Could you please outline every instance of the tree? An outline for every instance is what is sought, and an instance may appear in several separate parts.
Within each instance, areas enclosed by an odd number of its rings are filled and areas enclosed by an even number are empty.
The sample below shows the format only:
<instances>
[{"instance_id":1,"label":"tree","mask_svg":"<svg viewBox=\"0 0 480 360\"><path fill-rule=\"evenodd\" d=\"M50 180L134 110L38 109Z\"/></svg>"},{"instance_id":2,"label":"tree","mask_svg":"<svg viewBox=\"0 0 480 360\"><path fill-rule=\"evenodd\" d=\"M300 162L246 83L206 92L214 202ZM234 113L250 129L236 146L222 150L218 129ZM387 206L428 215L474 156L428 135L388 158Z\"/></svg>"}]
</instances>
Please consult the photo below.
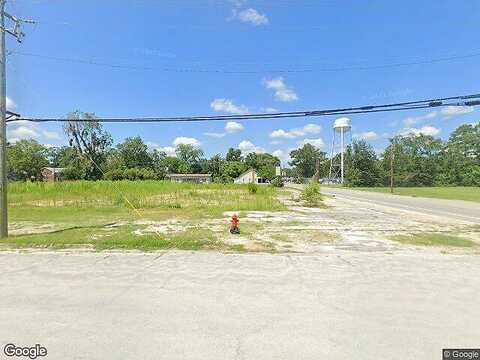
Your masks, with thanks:
<instances>
[{"instance_id":1,"label":"tree","mask_svg":"<svg viewBox=\"0 0 480 360\"><path fill-rule=\"evenodd\" d=\"M14 179L19 179L24 180L33 178L38 180L41 179L41 172L42 168L48 166L49 164L47 157L48 152L46 148L35 140L21 140L13 144L7 146L7 162L9 178Z\"/></svg>"},{"instance_id":2,"label":"tree","mask_svg":"<svg viewBox=\"0 0 480 360\"><path fill-rule=\"evenodd\" d=\"M390 140L391 144L385 150L383 156L382 166L385 173L389 173L390 169L390 160L393 152L395 154L394 169L394 183L398 186L431 186L435 184L440 168L439 159L442 148L442 141L422 134L420 135L398 136ZM385 179L383 183L387 184L389 180Z\"/></svg>"},{"instance_id":3,"label":"tree","mask_svg":"<svg viewBox=\"0 0 480 360\"><path fill-rule=\"evenodd\" d=\"M315 167L317 159L321 162L325 161L326 157L326 153L321 151L317 148L312 145L307 143L301 148L294 150L290 152L290 156L292 160L288 163L295 168L296 172L300 177L309 178L313 176L315 172Z\"/></svg>"},{"instance_id":4,"label":"tree","mask_svg":"<svg viewBox=\"0 0 480 360\"><path fill-rule=\"evenodd\" d=\"M210 173L214 179L220 176L222 171L222 168L224 161L220 154L215 154L217 155L212 156L210 160L208 162L208 173Z\"/></svg>"},{"instance_id":5,"label":"tree","mask_svg":"<svg viewBox=\"0 0 480 360\"><path fill-rule=\"evenodd\" d=\"M136 137L130 137L125 139L124 142L117 145L117 150L116 152L121 162L122 166L128 169L133 168L152 168L152 158L148 151L148 147L139 136Z\"/></svg>"},{"instance_id":6,"label":"tree","mask_svg":"<svg viewBox=\"0 0 480 360\"><path fill-rule=\"evenodd\" d=\"M229 148L227 152L225 160L228 161L242 161L243 159L242 154L240 149Z\"/></svg>"},{"instance_id":7,"label":"tree","mask_svg":"<svg viewBox=\"0 0 480 360\"><path fill-rule=\"evenodd\" d=\"M377 161L377 156L371 145L370 145L363 140L355 141L348 147L345 155L346 173L345 180L347 185L354 186L373 186L381 184L380 170Z\"/></svg>"},{"instance_id":8,"label":"tree","mask_svg":"<svg viewBox=\"0 0 480 360\"><path fill-rule=\"evenodd\" d=\"M222 170L222 175L228 179L228 182L231 182L240 175L247 170L247 168L245 164L239 161L226 161L223 163Z\"/></svg>"},{"instance_id":9,"label":"tree","mask_svg":"<svg viewBox=\"0 0 480 360\"><path fill-rule=\"evenodd\" d=\"M67 117L69 121L64 124L64 131L69 140L69 144L75 148L78 155L82 158L81 162L85 169L85 178L94 180L102 178L102 168L105 162L108 150L112 143L112 139L109 133L103 129L102 125L97 121L94 113L86 113L79 111L69 113Z\"/></svg>"},{"instance_id":10,"label":"tree","mask_svg":"<svg viewBox=\"0 0 480 360\"><path fill-rule=\"evenodd\" d=\"M437 182L442 185L452 185L477 186L480 182L476 177L471 175L477 173L480 166L480 122L476 124L465 124L458 127L450 136L448 141L444 147L440 157L440 169Z\"/></svg>"},{"instance_id":11,"label":"tree","mask_svg":"<svg viewBox=\"0 0 480 360\"><path fill-rule=\"evenodd\" d=\"M189 144L181 144L176 147L175 152L178 159L182 161L185 165L183 171L186 173L190 172L195 173L199 173L201 170L201 165L200 163L202 159L204 154L202 150L193 146Z\"/></svg>"},{"instance_id":12,"label":"tree","mask_svg":"<svg viewBox=\"0 0 480 360\"><path fill-rule=\"evenodd\" d=\"M280 165L280 160L276 157L270 154L266 153L259 154L255 153L249 153L245 158L244 162L248 168L252 168L258 171L259 176L269 180L272 180L275 176L275 167Z\"/></svg>"}]
</instances>

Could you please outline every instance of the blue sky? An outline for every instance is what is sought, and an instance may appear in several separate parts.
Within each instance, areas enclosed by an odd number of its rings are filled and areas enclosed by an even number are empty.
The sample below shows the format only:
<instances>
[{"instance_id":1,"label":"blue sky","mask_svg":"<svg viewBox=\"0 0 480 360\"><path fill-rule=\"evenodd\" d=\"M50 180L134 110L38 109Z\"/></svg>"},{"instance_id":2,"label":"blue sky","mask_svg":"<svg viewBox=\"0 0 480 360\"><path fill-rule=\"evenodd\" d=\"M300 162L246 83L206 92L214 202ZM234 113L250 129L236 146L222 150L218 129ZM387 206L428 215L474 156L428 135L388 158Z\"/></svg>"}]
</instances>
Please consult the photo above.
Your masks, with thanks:
<instances>
[{"instance_id":1,"label":"blue sky","mask_svg":"<svg viewBox=\"0 0 480 360\"><path fill-rule=\"evenodd\" d=\"M316 109L380 103L456 95L479 92L480 55L427 64L360 70L340 69L420 61L480 53L478 42L478 25L480 21L480 1L391 1L229 0L82 0L11 0L6 3L9 13L37 21L37 26L25 25L26 38L22 45L8 39L8 76L7 83L10 108L25 116L62 117L74 109L96 113L100 117L204 115ZM311 142L327 151L332 135L331 127L334 117L233 123L143 124L110 124L106 126L118 143L128 136L139 135L152 146L171 151L176 143L198 143L208 156L218 152L224 153L230 147L239 147L246 151L273 151L285 160L289 151L306 142ZM478 110L458 108L439 111L414 111L352 116L353 136L366 138L379 151L385 147L389 136L406 131L427 133L444 138L459 124L479 121ZM9 139L34 138L45 144L56 145L66 143L59 124L9 124ZM56 60L51 57L122 66L114 67Z\"/></svg>"}]
</instances>

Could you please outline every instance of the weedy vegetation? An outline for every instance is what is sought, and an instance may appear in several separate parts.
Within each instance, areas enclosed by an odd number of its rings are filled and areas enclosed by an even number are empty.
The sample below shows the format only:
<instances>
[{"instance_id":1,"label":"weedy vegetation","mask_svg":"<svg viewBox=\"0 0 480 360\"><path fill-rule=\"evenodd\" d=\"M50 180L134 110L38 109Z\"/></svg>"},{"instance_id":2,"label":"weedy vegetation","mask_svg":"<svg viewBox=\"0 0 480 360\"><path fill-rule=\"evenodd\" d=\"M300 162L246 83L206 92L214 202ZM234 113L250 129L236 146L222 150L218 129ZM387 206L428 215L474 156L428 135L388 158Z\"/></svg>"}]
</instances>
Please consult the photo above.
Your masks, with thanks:
<instances>
[{"instance_id":1,"label":"weedy vegetation","mask_svg":"<svg viewBox=\"0 0 480 360\"><path fill-rule=\"evenodd\" d=\"M473 247L477 245L476 243L471 240L452 235L447 234L433 233L416 233L418 234L404 235L395 235L389 238L395 241L405 244L412 245L426 246L463 247Z\"/></svg>"},{"instance_id":2,"label":"weedy vegetation","mask_svg":"<svg viewBox=\"0 0 480 360\"><path fill-rule=\"evenodd\" d=\"M232 249L216 239L212 231L200 228L172 234L145 234L139 235L134 232L142 227L131 224L137 220L159 221L169 219L185 219L201 225L202 220L222 218L225 211L275 211L284 210L285 206L277 199L277 189L269 186L256 186L254 193L248 185L234 184L185 184L154 180L150 181L75 181L53 182L12 182L9 187L9 201L10 221L15 228L27 228L26 234L15 235L0 241L8 246L30 247L51 247L58 248L74 246L88 246L98 249L111 249L115 248L148 250L172 248L183 249ZM41 234L39 230L44 224L53 225L55 232ZM119 226L109 227L112 223Z\"/></svg>"}]
</instances>

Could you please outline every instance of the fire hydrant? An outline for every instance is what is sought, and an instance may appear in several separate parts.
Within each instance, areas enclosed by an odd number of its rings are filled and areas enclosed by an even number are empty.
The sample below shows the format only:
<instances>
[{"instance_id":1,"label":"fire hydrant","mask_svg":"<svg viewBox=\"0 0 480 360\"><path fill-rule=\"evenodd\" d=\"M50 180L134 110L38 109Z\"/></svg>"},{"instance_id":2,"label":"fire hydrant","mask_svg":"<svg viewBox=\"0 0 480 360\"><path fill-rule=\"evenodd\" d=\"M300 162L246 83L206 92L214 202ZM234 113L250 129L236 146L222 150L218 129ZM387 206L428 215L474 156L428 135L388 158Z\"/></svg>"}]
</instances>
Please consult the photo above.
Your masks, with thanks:
<instances>
[{"instance_id":1,"label":"fire hydrant","mask_svg":"<svg viewBox=\"0 0 480 360\"><path fill-rule=\"evenodd\" d=\"M238 226L239 222L238 216L235 214L234 214L231 219L230 232L232 234L240 234L240 230Z\"/></svg>"}]
</instances>

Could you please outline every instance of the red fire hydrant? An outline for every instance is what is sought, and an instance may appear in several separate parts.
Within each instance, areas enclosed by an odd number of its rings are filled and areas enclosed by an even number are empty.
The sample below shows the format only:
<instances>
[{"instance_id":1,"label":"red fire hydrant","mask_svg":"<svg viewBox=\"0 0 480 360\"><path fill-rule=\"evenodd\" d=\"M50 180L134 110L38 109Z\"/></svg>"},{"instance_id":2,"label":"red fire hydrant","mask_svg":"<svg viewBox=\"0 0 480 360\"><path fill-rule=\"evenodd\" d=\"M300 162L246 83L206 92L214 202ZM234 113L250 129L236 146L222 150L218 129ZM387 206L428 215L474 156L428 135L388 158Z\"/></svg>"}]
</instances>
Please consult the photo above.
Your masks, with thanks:
<instances>
[{"instance_id":1,"label":"red fire hydrant","mask_svg":"<svg viewBox=\"0 0 480 360\"><path fill-rule=\"evenodd\" d=\"M235 214L234 214L231 219L230 232L232 234L240 234L240 230L238 226L239 222L238 216Z\"/></svg>"}]
</instances>

